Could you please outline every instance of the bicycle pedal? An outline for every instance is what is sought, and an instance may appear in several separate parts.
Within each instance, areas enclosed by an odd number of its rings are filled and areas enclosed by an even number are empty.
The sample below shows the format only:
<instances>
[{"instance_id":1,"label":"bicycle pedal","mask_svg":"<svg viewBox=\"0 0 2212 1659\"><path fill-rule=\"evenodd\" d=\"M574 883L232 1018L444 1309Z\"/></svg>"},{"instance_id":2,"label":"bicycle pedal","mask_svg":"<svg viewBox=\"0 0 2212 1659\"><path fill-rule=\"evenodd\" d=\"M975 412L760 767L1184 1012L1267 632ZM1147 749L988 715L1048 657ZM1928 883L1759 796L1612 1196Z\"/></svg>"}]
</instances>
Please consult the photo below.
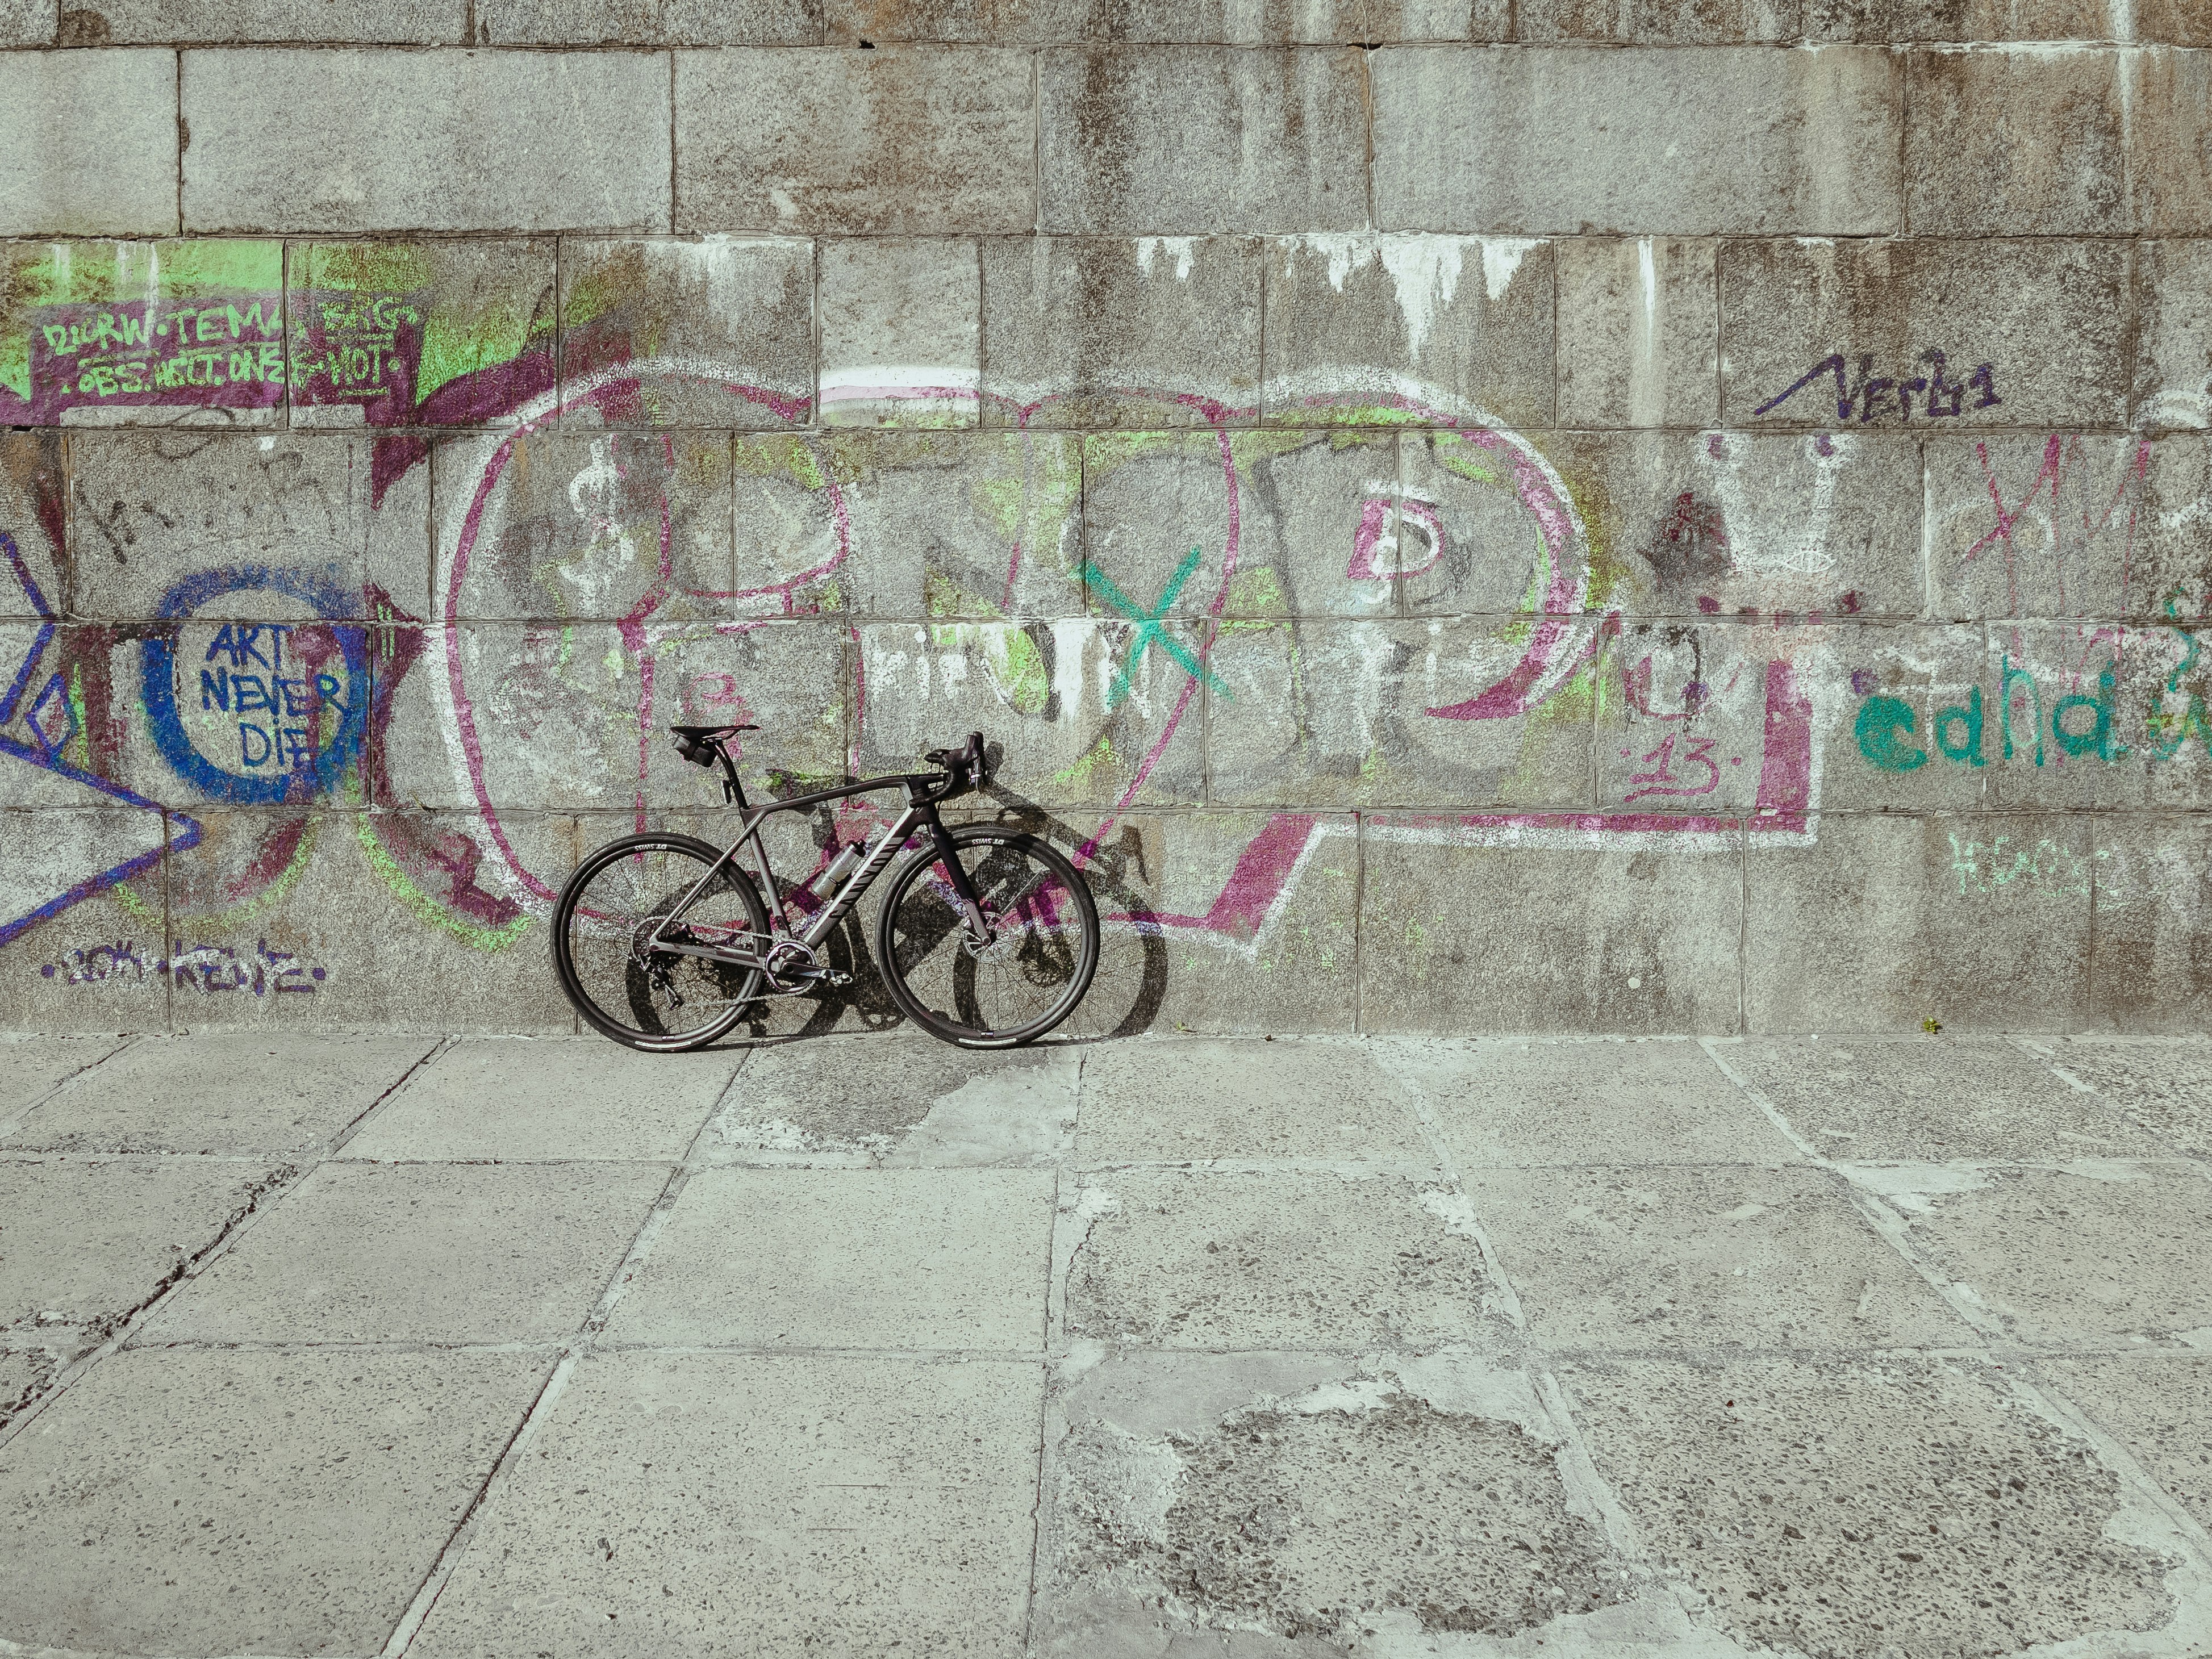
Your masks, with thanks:
<instances>
[{"instance_id":1,"label":"bicycle pedal","mask_svg":"<svg viewBox=\"0 0 2212 1659\"><path fill-rule=\"evenodd\" d=\"M852 976L849 973L830 970L823 975L822 982L831 988L842 988L851 983Z\"/></svg>"}]
</instances>

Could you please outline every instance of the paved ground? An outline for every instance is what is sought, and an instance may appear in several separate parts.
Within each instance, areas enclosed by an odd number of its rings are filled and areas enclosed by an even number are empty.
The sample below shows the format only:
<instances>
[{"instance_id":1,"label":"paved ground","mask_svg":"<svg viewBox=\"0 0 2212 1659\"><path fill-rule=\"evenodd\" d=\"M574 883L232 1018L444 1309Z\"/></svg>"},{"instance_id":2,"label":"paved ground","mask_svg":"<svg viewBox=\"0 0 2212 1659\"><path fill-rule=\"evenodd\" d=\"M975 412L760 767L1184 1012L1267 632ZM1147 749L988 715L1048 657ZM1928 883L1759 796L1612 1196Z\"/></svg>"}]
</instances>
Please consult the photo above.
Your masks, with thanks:
<instances>
[{"instance_id":1,"label":"paved ground","mask_svg":"<svg viewBox=\"0 0 2212 1659\"><path fill-rule=\"evenodd\" d=\"M588 1039L22 1040L0 1059L0 1653L1256 1656L1732 1653L2153 1656L2212 1652L2212 1042L2142 1041L1126 1042L985 1057L882 1034L656 1060Z\"/></svg>"}]
</instances>

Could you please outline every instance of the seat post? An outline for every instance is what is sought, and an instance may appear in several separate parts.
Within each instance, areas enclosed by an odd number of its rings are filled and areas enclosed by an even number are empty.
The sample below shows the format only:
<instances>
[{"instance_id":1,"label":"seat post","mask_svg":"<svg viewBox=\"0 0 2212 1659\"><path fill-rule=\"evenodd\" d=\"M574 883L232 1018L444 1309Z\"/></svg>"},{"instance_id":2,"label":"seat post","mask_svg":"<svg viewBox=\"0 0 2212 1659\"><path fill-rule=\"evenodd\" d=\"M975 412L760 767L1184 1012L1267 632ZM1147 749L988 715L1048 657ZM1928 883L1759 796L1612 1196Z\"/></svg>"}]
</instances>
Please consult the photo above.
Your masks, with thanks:
<instances>
[{"instance_id":1,"label":"seat post","mask_svg":"<svg viewBox=\"0 0 2212 1659\"><path fill-rule=\"evenodd\" d=\"M716 743L716 750L725 776L725 791L726 803L733 803L742 811L748 810L748 805L735 767L724 741Z\"/></svg>"}]
</instances>

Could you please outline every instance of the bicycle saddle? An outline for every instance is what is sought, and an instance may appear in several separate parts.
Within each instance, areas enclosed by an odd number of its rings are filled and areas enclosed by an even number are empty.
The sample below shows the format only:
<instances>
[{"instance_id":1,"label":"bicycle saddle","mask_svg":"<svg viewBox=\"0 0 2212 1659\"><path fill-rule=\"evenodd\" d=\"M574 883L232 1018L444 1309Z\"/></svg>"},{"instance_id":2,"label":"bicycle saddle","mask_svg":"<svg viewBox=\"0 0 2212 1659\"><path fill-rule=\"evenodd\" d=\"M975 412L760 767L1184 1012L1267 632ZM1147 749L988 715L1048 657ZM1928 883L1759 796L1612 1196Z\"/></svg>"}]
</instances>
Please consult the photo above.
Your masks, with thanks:
<instances>
[{"instance_id":1,"label":"bicycle saddle","mask_svg":"<svg viewBox=\"0 0 2212 1659\"><path fill-rule=\"evenodd\" d=\"M702 767L713 767L721 741L738 733L759 729L756 724L714 725L672 725L669 728L676 738L675 748L682 757Z\"/></svg>"}]
</instances>

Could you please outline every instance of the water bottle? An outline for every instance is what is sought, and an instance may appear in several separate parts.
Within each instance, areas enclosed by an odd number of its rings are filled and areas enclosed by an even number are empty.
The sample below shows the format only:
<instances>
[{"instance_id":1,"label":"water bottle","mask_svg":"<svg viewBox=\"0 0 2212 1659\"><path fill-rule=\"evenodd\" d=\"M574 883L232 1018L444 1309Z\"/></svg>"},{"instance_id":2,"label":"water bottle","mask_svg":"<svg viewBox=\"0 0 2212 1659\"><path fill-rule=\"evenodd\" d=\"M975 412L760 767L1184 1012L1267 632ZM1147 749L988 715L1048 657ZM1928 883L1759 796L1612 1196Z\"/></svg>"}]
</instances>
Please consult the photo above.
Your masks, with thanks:
<instances>
[{"instance_id":1,"label":"water bottle","mask_svg":"<svg viewBox=\"0 0 2212 1659\"><path fill-rule=\"evenodd\" d=\"M864 854L858 843L848 842L843 844L813 885L813 890L821 898L833 897L845 878L862 860Z\"/></svg>"}]
</instances>

